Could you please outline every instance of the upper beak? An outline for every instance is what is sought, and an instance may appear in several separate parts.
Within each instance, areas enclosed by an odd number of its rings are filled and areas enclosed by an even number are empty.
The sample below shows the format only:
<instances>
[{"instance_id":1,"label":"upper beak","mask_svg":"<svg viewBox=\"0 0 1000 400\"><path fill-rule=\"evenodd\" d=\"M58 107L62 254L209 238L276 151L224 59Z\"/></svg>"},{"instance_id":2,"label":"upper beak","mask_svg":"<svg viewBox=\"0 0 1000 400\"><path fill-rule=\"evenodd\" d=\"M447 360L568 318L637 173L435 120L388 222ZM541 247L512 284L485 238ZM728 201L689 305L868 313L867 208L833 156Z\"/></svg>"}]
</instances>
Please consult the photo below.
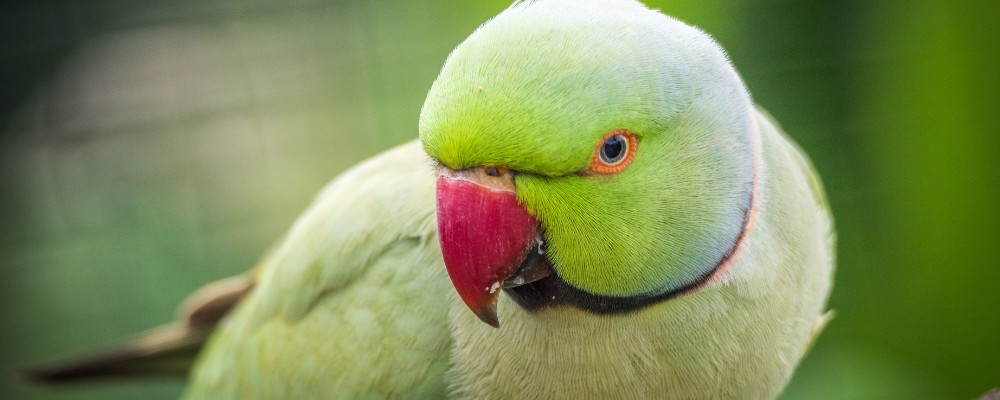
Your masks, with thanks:
<instances>
[{"instance_id":1,"label":"upper beak","mask_svg":"<svg viewBox=\"0 0 1000 400\"><path fill-rule=\"evenodd\" d=\"M517 200L514 175L511 171L496 167L468 169L457 171L441 166L436 187L439 236L445 264L456 291L469 308L483 321L495 327L499 327L496 305L501 288L529 283L549 274L532 267L536 258L528 255L540 255L542 246L537 221Z\"/></svg>"}]
</instances>

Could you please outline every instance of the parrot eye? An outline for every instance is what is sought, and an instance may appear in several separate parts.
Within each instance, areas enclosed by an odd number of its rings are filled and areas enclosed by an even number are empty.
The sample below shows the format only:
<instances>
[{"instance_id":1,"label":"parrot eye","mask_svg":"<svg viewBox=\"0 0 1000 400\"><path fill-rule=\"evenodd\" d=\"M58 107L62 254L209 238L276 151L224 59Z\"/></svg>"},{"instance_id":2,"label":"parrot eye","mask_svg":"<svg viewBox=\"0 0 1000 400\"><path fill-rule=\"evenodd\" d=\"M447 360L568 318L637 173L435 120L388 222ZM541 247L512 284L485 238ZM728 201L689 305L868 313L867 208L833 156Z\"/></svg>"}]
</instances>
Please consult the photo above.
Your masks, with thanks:
<instances>
[{"instance_id":1,"label":"parrot eye","mask_svg":"<svg viewBox=\"0 0 1000 400\"><path fill-rule=\"evenodd\" d=\"M634 156L636 148L637 140L635 136L632 132L625 129L619 129L606 134L603 138L601 142L595 150L595 154L591 167L591 172L599 174L615 174L624 170L631 162Z\"/></svg>"},{"instance_id":2,"label":"parrot eye","mask_svg":"<svg viewBox=\"0 0 1000 400\"><path fill-rule=\"evenodd\" d=\"M605 141L600 151L601 162L611 165L615 165L624 160L627 148L627 141L622 135L615 135Z\"/></svg>"}]
</instances>

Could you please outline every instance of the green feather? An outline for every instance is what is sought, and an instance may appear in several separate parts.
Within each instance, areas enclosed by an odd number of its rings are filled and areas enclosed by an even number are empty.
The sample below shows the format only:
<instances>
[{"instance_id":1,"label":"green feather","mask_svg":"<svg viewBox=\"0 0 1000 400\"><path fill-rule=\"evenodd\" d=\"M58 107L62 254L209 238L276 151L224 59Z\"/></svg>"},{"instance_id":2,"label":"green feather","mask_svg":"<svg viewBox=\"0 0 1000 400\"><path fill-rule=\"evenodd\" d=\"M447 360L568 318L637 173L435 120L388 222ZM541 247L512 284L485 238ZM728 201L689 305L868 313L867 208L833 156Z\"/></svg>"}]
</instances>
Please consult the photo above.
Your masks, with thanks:
<instances>
[{"instance_id":1,"label":"green feather","mask_svg":"<svg viewBox=\"0 0 1000 400\"><path fill-rule=\"evenodd\" d=\"M449 330L446 320L449 286L436 236L434 212L434 172L417 143L410 143L369 160L334 180L299 219L282 242L262 262L257 288L219 328L195 369L187 397L192 399L444 397L445 386L442 377L448 365Z\"/></svg>"}]
</instances>

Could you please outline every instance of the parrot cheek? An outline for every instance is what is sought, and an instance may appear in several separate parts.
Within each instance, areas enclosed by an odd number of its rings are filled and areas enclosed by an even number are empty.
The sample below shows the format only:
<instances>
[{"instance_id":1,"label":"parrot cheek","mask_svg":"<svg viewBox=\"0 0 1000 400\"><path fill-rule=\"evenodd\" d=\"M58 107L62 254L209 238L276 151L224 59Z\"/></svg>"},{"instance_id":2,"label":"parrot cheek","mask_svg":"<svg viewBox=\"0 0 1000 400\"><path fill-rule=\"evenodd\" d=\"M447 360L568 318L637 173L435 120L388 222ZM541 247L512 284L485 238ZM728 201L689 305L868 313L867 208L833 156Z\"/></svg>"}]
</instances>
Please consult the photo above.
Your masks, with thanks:
<instances>
[{"instance_id":1,"label":"parrot cheek","mask_svg":"<svg viewBox=\"0 0 1000 400\"><path fill-rule=\"evenodd\" d=\"M496 312L496 304L500 291L506 280L517 274L522 263L537 242L538 222L517 200L512 173L495 168L478 168L458 171L442 168L437 181L437 210L439 237L444 261L454 287L464 302L481 320L495 327L500 327Z\"/></svg>"}]
</instances>

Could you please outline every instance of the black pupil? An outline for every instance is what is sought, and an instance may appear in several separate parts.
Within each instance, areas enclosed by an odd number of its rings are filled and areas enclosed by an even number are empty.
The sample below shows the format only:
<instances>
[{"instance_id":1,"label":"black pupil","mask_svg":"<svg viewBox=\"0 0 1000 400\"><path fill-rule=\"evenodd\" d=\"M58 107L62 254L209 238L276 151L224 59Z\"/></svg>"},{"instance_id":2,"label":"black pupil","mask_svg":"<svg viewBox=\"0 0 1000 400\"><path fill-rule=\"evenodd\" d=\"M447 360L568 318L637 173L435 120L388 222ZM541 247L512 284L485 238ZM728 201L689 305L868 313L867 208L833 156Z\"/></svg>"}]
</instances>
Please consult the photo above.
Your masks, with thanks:
<instances>
[{"instance_id":1,"label":"black pupil","mask_svg":"<svg viewBox=\"0 0 1000 400\"><path fill-rule=\"evenodd\" d=\"M613 163L620 161L624 156L626 143L624 138L621 136L614 136L606 140L601 150L601 155L604 162Z\"/></svg>"}]
</instances>

